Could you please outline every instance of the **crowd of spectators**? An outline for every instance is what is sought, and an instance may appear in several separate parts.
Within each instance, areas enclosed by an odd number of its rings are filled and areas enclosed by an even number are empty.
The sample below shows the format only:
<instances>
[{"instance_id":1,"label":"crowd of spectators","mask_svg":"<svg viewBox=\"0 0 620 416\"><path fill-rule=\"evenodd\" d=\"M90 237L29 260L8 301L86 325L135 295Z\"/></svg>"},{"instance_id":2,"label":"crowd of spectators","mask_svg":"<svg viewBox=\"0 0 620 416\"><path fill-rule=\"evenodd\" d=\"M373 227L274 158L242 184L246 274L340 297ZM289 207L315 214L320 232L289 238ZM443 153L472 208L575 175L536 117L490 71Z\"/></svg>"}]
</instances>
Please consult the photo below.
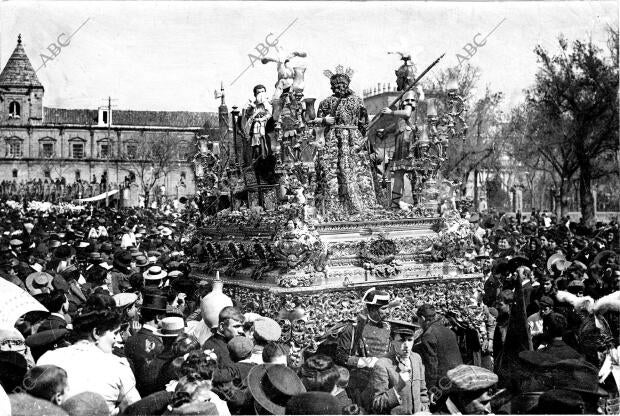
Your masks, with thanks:
<instances>
[{"instance_id":1,"label":"crowd of spectators","mask_svg":"<svg viewBox=\"0 0 620 416\"><path fill-rule=\"evenodd\" d=\"M98 208L79 212L42 212L0 207L0 275L4 285L17 286L44 307L24 314L13 324L0 329L0 414L29 415L324 414L484 414L488 413L529 414L618 413L620 281L618 225L598 223L595 228L535 212L529 216L463 213L472 229L467 255L483 272L484 278L475 282L453 283L441 282L295 296L282 296L239 288L222 290L222 281L207 282L191 271L197 244L189 232L200 214L180 202L173 211Z\"/></svg>"}]
</instances>

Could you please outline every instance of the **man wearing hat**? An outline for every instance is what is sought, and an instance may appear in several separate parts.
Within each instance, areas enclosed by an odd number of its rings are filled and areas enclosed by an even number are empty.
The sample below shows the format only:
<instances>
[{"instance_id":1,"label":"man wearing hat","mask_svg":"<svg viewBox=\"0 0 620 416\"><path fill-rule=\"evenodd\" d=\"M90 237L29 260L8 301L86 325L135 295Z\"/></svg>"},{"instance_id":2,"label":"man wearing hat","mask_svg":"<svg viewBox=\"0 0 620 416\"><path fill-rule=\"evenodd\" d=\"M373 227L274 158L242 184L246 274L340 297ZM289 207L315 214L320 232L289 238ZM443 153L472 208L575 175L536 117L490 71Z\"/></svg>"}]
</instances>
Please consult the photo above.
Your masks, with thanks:
<instances>
[{"instance_id":1,"label":"man wearing hat","mask_svg":"<svg viewBox=\"0 0 620 416\"><path fill-rule=\"evenodd\" d=\"M423 330L420 341L415 350L421 356L425 369L426 386L431 392L431 401L433 398L433 389L437 388L438 384L448 371L463 363L462 358L455 333L441 323L434 307L429 304L424 304L418 309L417 314L420 326Z\"/></svg>"},{"instance_id":2,"label":"man wearing hat","mask_svg":"<svg viewBox=\"0 0 620 416\"><path fill-rule=\"evenodd\" d=\"M540 336L543 332L543 318L553 312L554 301L551 297L547 296L543 296L536 302L538 305L539 311L531 315L527 318L527 322L531 337L533 341L536 340L534 347L535 348L540 344L539 340Z\"/></svg>"},{"instance_id":3,"label":"man wearing hat","mask_svg":"<svg viewBox=\"0 0 620 416\"><path fill-rule=\"evenodd\" d=\"M164 350L164 345L162 340L158 333L158 327L159 323L164 317L166 312L167 298L163 293L151 290L143 295L143 304L140 313L140 321L143 327L135 334L128 338L125 344L125 355L133 364L134 371L139 374L147 365Z\"/></svg>"},{"instance_id":4,"label":"man wearing hat","mask_svg":"<svg viewBox=\"0 0 620 416\"><path fill-rule=\"evenodd\" d=\"M280 325L273 319L266 317L260 317L254 321L253 330L254 346L250 360L252 362L258 364L263 364L262 356L263 348L270 342L275 342L280 339L282 332Z\"/></svg>"},{"instance_id":5,"label":"man wearing hat","mask_svg":"<svg viewBox=\"0 0 620 416\"><path fill-rule=\"evenodd\" d=\"M349 324L338 336L335 361L338 365L347 367L350 372L350 380L347 392L349 396L356 404L363 406L363 392L367 386L372 373L372 369L380 357L387 355L390 338L389 325L384 322L388 316L391 307L395 305L395 302L390 302L390 296L388 292L371 288L363 295L362 300L366 306L366 313L359 315L357 321L353 324Z\"/></svg>"},{"instance_id":6,"label":"man wearing hat","mask_svg":"<svg viewBox=\"0 0 620 416\"><path fill-rule=\"evenodd\" d=\"M113 268L111 272L112 288L112 294L124 292L131 288L131 284L129 283L129 279L132 273L131 267L132 257L131 253L126 250L121 250L114 255Z\"/></svg>"},{"instance_id":7,"label":"man wearing hat","mask_svg":"<svg viewBox=\"0 0 620 416\"><path fill-rule=\"evenodd\" d=\"M388 356L379 359L373 368L371 378L365 396L369 402L365 406L371 413L382 414L412 414L429 410L429 400L426 387L424 368L421 357L416 353L412 351L416 326L407 322L397 321L389 321L391 328L391 335Z\"/></svg>"},{"instance_id":8,"label":"man wearing hat","mask_svg":"<svg viewBox=\"0 0 620 416\"><path fill-rule=\"evenodd\" d=\"M442 394L448 394L448 397L444 404L445 407L441 413L446 414L491 414L491 401L492 397L490 390L498 381L498 376L492 372L481 367L461 364L447 372L446 380L443 384Z\"/></svg>"},{"instance_id":9,"label":"man wearing hat","mask_svg":"<svg viewBox=\"0 0 620 416\"><path fill-rule=\"evenodd\" d=\"M261 414L284 415L286 405L293 396L306 392L304 385L297 375L294 370L282 365L264 364L253 367L247 377L248 387L254 401L255 414Z\"/></svg>"}]
</instances>

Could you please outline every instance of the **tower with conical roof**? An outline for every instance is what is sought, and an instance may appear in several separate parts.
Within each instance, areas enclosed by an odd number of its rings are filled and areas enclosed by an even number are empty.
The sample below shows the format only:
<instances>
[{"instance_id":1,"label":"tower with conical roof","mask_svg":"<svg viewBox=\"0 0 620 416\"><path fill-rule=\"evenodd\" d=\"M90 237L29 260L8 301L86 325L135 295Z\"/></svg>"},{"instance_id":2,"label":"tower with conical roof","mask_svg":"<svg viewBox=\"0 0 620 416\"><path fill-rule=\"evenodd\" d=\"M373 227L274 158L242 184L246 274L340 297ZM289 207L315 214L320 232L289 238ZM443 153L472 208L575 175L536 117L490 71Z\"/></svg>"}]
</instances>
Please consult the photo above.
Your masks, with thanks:
<instances>
[{"instance_id":1,"label":"tower with conical roof","mask_svg":"<svg viewBox=\"0 0 620 416\"><path fill-rule=\"evenodd\" d=\"M31 63L24 50L20 33L15 49L0 73L0 124L17 125L42 125L44 87L39 81Z\"/></svg>"}]
</instances>

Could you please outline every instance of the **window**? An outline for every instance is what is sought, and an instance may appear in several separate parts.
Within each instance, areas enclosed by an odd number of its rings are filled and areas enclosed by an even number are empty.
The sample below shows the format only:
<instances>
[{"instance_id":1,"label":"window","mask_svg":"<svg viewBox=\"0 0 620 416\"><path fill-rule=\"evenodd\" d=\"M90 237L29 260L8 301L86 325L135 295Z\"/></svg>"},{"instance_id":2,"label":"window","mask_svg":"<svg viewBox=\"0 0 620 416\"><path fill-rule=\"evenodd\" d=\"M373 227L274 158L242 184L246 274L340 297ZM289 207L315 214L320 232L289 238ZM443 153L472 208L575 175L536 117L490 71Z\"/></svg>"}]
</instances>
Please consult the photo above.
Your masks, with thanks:
<instances>
[{"instance_id":1,"label":"window","mask_svg":"<svg viewBox=\"0 0 620 416\"><path fill-rule=\"evenodd\" d=\"M190 151L188 144L185 142L181 142L178 147L178 155L179 159L184 160L188 159Z\"/></svg>"},{"instance_id":2,"label":"window","mask_svg":"<svg viewBox=\"0 0 620 416\"><path fill-rule=\"evenodd\" d=\"M15 178L19 177L18 176L18 171L17 169L13 169L12 173L12 177Z\"/></svg>"},{"instance_id":3,"label":"window","mask_svg":"<svg viewBox=\"0 0 620 416\"><path fill-rule=\"evenodd\" d=\"M51 158L54 154L54 144L52 143L44 143L42 144L41 155L42 157Z\"/></svg>"},{"instance_id":4,"label":"window","mask_svg":"<svg viewBox=\"0 0 620 416\"><path fill-rule=\"evenodd\" d=\"M72 154L73 158L83 158L84 156L84 144L82 143L73 143L72 146Z\"/></svg>"},{"instance_id":5,"label":"window","mask_svg":"<svg viewBox=\"0 0 620 416\"><path fill-rule=\"evenodd\" d=\"M14 101L9 104L9 118L20 118L21 112L20 105L18 102Z\"/></svg>"},{"instance_id":6,"label":"window","mask_svg":"<svg viewBox=\"0 0 620 416\"><path fill-rule=\"evenodd\" d=\"M9 141L8 152L9 157L21 157L22 155L22 144L21 140L17 139L12 139L14 140Z\"/></svg>"},{"instance_id":7,"label":"window","mask_svg":"<svg viewBox=\"0 0 620 416\"><path fill-rule=\"evenodd\" d=\"M81 172L78 170L76 170L75 173L75 180L76 182L80 181L81 177Z\"/></svg>"},{"instance_id":8,"label":"window","mask_svg":"<svg viewBox=\"0 0 620 416\"><path fill-rule=\"evenodd\" d=\"M107 143L100 145L100 154L101 158L106 158L110 157L110 145Z\"/></svg>"},{"instance_id":9,"label":"window","mask_svg":"<svg viewBox=\"0 0 620 416\"><path fill-rule=\"evenodd\" d=\"M51 173L49 169L45 169L47 170L44 170L44 177L47 178L51 178Z\"/></svg>"},{"instance_id":10,"label":"window","mask_svg":"<svg viewBox=\"0 0 620 416\"><path fill-rule=\"evenodd\" d=\"M182 180L186 179L186 174L183 170L180 174L181 179L184 179Z\"/></svg>"},{"instance_id":11,"label":"window","mask_svg":"<svg viewBox=\"0 0 620 416\"><path fill-rule=\"evenodd\" d=\"M108 112L106 111L102 111L102 121L105 125L106 124L108 123Z\"/></svg>"},{"instance_id":12,"label":"window","mask_svg":"<svg viewBox=\"0 0 620 416\"><path fill-rule=\"evenodd\" d=\"M130 159L135 159L137 154L137 145L133 144L128 144L127 147L127 154Z\"/></svg>"}]
</instances>

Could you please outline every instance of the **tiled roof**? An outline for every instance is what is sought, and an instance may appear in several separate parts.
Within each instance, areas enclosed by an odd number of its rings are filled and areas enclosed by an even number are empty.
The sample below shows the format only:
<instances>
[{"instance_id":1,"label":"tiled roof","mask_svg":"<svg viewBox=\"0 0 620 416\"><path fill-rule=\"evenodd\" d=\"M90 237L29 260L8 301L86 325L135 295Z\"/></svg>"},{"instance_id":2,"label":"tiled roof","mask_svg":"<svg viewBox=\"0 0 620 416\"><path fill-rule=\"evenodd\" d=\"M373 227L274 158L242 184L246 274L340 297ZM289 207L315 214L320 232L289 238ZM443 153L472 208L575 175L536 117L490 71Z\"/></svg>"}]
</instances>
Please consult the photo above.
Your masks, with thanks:
<instances>
[{"instance_id":1,"label":"tiled roof","mask_svg":"<svg viewBox=\"0 0 620 416\"><path fill-rule=\"evenodd\" d=\"M65 109L44 107L44 111L43 122L46 124L69 124L88 125L88 126L97 124L98 110L78 109Z\"/></svg>"},{"instance_id":2,"label":"tiled roof","mask_svg":"<svg viewBox=\"0 0 620 416\"><path fill-rule=\"evenodd\" d=\"M218 113L204 112L172 111L145 111L123 110L112 110L112 125L135 126L185 127L203 127L207 121L213 126L218 126ZM94 125L98 124L98 111L85 109L65 109L44 107L44 116L43 120L45 124L65 124Z\"/></svg>"},{"instance_id":3,"label":"tiled roof","mask_svg":"<svg viewBox=\"0 0 620 416\"><path fill-rule=\"evenodd\" d=\"M30 61L25 52L21 42L21 35L19 36L17 45L13 53L0 73L0 87L20 86L43 87L38 79Z\"/></svg>"}]
</instances>

